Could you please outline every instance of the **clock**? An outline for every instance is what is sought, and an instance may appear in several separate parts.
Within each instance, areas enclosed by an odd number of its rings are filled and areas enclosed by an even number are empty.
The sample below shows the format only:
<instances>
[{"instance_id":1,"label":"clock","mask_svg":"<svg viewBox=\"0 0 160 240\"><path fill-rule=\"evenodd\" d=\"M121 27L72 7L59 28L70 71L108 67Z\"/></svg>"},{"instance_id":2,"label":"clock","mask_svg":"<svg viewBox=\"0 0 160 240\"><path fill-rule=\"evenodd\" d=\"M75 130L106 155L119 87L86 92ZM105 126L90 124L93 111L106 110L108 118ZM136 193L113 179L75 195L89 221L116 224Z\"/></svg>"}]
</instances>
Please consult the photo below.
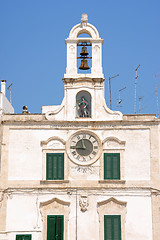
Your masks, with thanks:
<instances>
[{"instance_id":1,"label":"clock","mask_svg":"<svg viewBox=\"0 0 160 240\"><path fill-rule=\"evenodd\" d=\"M71 160L80 165L89 165L96 161L99 157L101 152L102 147L101 146L101 142L97 135L96 134L89 131L79 131L77 132L71 136L68 142L67 149L68 156L69 156Z\"/></svg>"}]
</instances>

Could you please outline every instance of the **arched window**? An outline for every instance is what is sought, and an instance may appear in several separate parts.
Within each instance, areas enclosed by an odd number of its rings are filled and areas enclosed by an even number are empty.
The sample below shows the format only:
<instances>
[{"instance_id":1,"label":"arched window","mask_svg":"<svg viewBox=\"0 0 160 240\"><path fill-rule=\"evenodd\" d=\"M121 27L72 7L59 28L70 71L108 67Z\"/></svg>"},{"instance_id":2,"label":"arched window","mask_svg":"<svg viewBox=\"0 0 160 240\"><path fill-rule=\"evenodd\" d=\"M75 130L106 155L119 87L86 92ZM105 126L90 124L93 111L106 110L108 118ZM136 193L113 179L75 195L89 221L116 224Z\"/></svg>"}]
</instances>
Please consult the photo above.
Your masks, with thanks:
<instances>
[{"instance_id":1,"label":"arched window","mask_svg":"<svg viewBox=\"0 0 160 240\"><path fill-rule=\"evenodd\" d=\"M82 118L86 118L91 117L91 96L89 92L85 91L81 91L77 93L76 98L76 117Z\"/></svg>"}]
</instances>

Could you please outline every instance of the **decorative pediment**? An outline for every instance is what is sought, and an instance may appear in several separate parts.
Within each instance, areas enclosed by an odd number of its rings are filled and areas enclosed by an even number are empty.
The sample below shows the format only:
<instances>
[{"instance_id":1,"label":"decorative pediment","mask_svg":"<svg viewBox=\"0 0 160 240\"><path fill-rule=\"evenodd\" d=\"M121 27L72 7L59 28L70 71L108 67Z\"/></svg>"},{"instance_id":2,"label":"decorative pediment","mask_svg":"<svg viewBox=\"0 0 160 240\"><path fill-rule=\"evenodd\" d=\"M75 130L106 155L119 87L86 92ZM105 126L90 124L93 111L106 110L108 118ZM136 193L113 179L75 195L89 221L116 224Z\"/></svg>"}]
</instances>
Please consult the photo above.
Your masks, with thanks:
<instances>
[{"instance_id":1,"label":"decorative pediment","mask_svg":"<svg viewBox=\"0 0 160 240\"><path fill-rule=\"evenodd\" d=\"M115 137L111 137L113 136L106 138L103 140L103 148L106 149L124 149L125 145L125 141L122 141Z\"/></svg>"},{"instance_id":2,"label":"decorative pediment","mask_svg":"<svg viewBox=\"0 0 160 240\"><path fill-rule=\"evenodd\" d=\"M45 141L42 141L41 144L43 148L52 149L64 149L64 147L66 143L62 138L55 136L53 137L52 137Z\"/></svg>"},{"instance_id":3,"label":"decorative pediment","mask_svg":"<svg viewBox=\"0 0 160 240\"><path fill-rule=\"evenodd\" d=\"M127 203L122 201L120 201L116 199L113 197L112 197L108 199L97 203L98 207L106 205L112 202L112 203L123 206L126 206Z\"/></svg>"},{"instance_id":4,"label":"decorative pediment","mask_svg":"<svg viewBox=\"0 0 160 240\"><path fill-rule=\"evenodd\" d=\"M53 198L53 199L43 202L40 203L40 207L42 207L54 204L54 203L59 204L65 206L69 206L70 204L70 202L68 202L61 200L57 198Z\"/></svg>"}]
</instances>

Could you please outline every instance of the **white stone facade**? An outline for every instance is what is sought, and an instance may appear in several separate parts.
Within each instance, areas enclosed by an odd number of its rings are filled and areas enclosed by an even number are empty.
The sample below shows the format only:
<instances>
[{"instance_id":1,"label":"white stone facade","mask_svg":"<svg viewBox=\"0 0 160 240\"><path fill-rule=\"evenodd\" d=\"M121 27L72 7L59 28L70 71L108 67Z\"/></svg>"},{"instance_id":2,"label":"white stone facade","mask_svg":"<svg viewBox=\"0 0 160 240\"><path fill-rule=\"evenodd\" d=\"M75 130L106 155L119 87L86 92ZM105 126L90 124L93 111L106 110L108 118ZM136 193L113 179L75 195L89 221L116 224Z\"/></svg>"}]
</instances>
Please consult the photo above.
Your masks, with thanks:
<instances>
[{"instance_id":1,"label":"white stone facade","mask_svg":"<svg viewBox=\"0 0 160 240\"><path fill-rule=\"evenodd\" d=\"M95 240L105 240L104 235L104 215L121 216L121 240L157 240L160 233L159 227L160 223L159 210L160 206L159 195L160 186L159 181L160 175L159 171L160 163L159 128L159 120L153 115L123 115L119 112L112 111L106 106L104 98L104 78L102 72L101 52L102 42L96 29L87 22L87 16L83 14L81 23L73 27L67 40L67 69L63 79L65 96L61 106L43 106L41 114L4 114L1 124L1 164L0 187L0 240L7 240L16 239L16 235L31 235L33 240L47 240L47 215L64 215L64 240L74 239ZM94 70L94 53L92 53L93 63L90 75L77 74L75 62L75 52L70 55L70 44L75 44L75 50L77 46L78 36L81 32L90 34L92 46L99 44L98 53L95 57L99 63ZM50 153L64 154L64 179L57 179L47 180L46 156ZM104 179L104 153L120 154L120 179ZM77 145L72 145L74 137L86 134L85 141L79 140L87 146L80 147L85 153L90 137L96 150L95 157L92 151L82 157L78 159L78 149ZM81 91L88 99L91 95L89 111L90 115L86 117L79 115L79 102L77 103L77 94ZM77 151L75 159L70 153Z\"/></svg>"}]
</instances>

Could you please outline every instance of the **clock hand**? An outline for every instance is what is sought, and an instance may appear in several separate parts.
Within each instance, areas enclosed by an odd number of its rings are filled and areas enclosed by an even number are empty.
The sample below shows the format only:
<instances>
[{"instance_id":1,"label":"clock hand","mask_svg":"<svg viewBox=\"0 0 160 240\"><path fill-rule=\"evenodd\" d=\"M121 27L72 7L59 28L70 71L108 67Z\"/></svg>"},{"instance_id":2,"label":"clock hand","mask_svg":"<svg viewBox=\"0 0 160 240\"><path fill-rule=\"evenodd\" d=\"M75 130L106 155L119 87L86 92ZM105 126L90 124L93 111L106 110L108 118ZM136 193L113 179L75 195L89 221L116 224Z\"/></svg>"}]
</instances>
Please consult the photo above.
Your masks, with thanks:
<instances>
[{"instance_id":1,"label":"clock hand","mask_svg":"<svg viewBox=\"0 0 160 240\"><path fill-rule=\"evenodd\" d=\"M69 148L74 149L86 149L84 147L78 146L72 146Z\"/></svg>"},{"instance_id":2,"label":"clock hand","mask_svg":"<svg viewBox=\"0 0 160 240\"><path fill-rule=\"evenodd\" d=\"M82 145L83 149L86 149L86 147L84 143L84 139L80 140L82 141Z\"/></svg>"}]
</instances>

